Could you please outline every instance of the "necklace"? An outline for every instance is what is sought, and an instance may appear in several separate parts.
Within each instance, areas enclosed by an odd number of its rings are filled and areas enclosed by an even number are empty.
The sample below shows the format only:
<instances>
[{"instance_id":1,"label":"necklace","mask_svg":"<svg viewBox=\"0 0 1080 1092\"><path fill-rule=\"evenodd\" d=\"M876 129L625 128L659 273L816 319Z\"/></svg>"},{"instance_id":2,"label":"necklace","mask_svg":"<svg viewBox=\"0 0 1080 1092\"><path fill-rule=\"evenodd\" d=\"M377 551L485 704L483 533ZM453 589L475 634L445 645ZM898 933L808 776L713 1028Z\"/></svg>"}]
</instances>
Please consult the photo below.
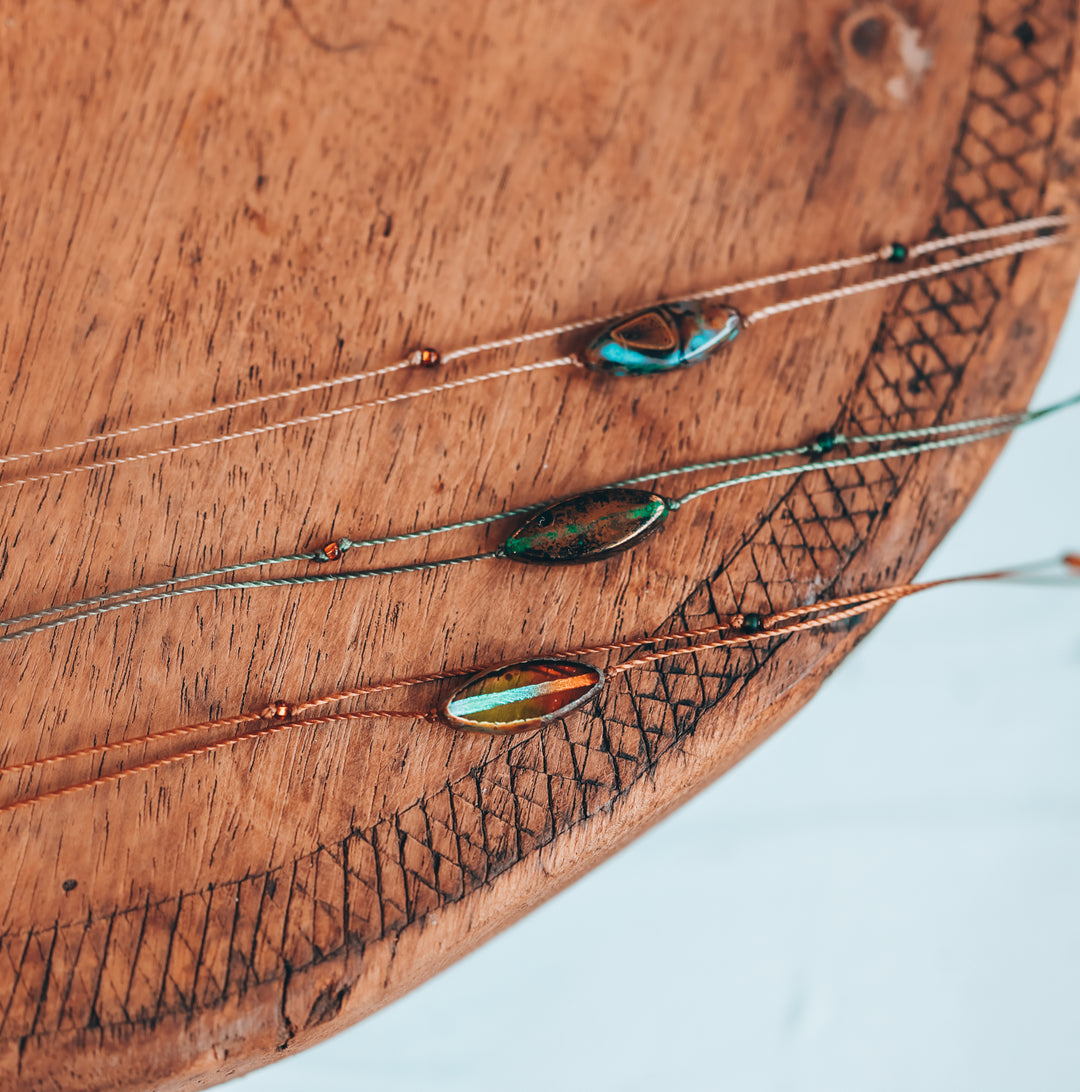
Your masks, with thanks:
<instances>
[{"instance_id":1,"label":"necklace","mask_svg":"<svg viewBox=\"0 0 1080 1092\"><path fill-rule=\"evenodd\" d=\"M884 461L994 438L1080 403L1080 393L1041 409L871 435L844 436L827 431L808 444L751 455L726 458L640 475L555 502L543 502L486 516L384 538L354 541L344 536L316 550L264 558L175 577L170 580L92 597L0 620L0 627L26 626L0 636L0 645L107 613L194 594L345 581L423 571L495 559L552 565L598 561L628 549L659 531L669 516L682 506L724 489L778 478ZM465 556L389 567L187 586L182 585L251 568L303 561L322 563L335 560L351 549L381 546L489 524L521 515L530 517L495 550ZM809 455L811 461L767 469L706 484L674 498L631 487L650 481L754 462ZM819 458L839 447L868 446L875 450L834 459ZM882 443L898 443L893 448L877 450Z\"/></svg>"},{"instance_id":2,"label":"necklace","mask_svg":"<svg viewBox=\"0 0 1080 1092\"><path fill-rule=\"evenodd\" d=\"M129 427L96 433L67 443L1 457L0 465L35 460L162 428L180 426L244 408L264 405L281 399L383 377L409 369L427 369L482 354L601 326L580 352L506 368L342 406L338 408L131 455L101 458L64 468L0 480L0 489L39 483L221 445L236 440L327 422L346 415L538 371L586 367L613 376L656 374L706 361L743 331L773 316L935 277L1060 243L1070 218L1053 213L909 245L894 242L867 253L721 286L681 299L664 301L644 309L617 312L600 319L583 320L445 352L430 348L417 349L403 359L370 372L357 373ZM760 307L744 316L720 299L753 289L883 261L897 263L931 255L944 249L1030 232L1032 237L980 250L945 261Z\"/></svg>"},{"instance_id":3,"label":"necklace","mask_svg":"<svg viewBox=\"0 0 1080 1092\"><path fill-rule=\"evenodd\" d=\"M137 748L238 728L244 730L214 742L189 745L172 754L97 775L60 788L46 790L0 805L0 815L196 757L237 747L241 743L311 728L338 728L362 722L398 719L434 721L458 730L506 735L544 727L562 719L600 695L609 680L638 667L718 649L757 644L846 622L928 590L964 583L1009 580L1059 585L1074 582L1080 574L1080 555L1066 555L1062 558L984 573L890 586L770 613L735 613L710 626L575 648L558 655L468 670L440 671L357 687L297 703L274 701L267 708L0 767L0 779L40 771L77 760L127 754ZM450 692L432 709L381 708L306 716L313 711L354 699L424 686L468 675L473 677ZM636 653L604 669L581 659L628 650Z\"/></svg>"}]
</instances>

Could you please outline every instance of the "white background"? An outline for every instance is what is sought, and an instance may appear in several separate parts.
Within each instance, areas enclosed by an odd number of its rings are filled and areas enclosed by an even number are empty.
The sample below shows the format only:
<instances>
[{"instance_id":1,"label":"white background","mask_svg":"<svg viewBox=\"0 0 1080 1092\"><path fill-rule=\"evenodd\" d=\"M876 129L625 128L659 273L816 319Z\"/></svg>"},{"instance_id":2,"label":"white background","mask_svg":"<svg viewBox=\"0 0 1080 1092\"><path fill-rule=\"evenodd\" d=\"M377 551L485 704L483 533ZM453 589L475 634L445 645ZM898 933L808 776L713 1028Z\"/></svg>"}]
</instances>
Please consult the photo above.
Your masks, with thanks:
<instances>
[{"instance_id":1,"label":"white background","mask_svg":"<svg viewBox=\"0 0 1080 1092\"><path fill-rule=\"evenodd\" d=\"M1066 589L980 585L932 592L899 605L840 667L810 704L757 753L633 846L440 977L327 1044L225 1085L229 1092L372 1089L382 1092L709 1089L771 1092L1077 1090L1080 1079L1080 584ZM1080 411L1079 407L1016 434L976 498L922 573L928 579L1080 550ZM1033 404L1037 406L1080 390L1080 309L1075 298L1068 322Z\"/></svg>"}]
</instances>

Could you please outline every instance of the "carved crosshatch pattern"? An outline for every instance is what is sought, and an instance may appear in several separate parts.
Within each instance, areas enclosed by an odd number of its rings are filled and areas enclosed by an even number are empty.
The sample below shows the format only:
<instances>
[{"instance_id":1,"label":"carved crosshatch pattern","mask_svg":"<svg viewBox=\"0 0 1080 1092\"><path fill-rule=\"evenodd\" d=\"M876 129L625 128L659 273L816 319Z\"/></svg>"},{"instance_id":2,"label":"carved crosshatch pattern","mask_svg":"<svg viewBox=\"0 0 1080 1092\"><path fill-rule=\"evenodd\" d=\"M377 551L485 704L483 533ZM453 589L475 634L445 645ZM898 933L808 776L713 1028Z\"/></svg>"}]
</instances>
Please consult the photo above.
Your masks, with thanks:
<instances>
[{"instance_id":1,"label":"carved crosshatch pattern","mask_svg":"<svg viewBox=\"0 0 1080 1092\"><path fill-rule=\"evenodd\" d=\"M66 1034L91 1041L105 1031L119 1034L211 1009L266 984L279 984L284 994L293 975L350 953L354 979L363 969L365 948L418 927L434 912L462 900L569 830L609 811L630 788L674 760L717 703L733 701L769 665L785 641L718 651L636 669L570 722L508 741L466 776L433 787L413 805L277 868L167 899L0 937L0 1040L20 1044ZM942 236L1042 211L1063 70L1071 62L1072 4L986 2L979 29L976 62L935 228ZM659 630L708 625L734 610L776 609L827 595L884 519L913 465L910 461L821 472L793 482L758 525L688 597ZM884 319L836 429L848 433L900 428L946 418L1017 260L908 286ZM314 1027L336 1016L353 985L343 976L318 994L302 1026ZM288 1035L301 1029L282 1000L282 1019ZM1034 40L1016 29L1028 24Z\"/></svg>"}]
</instances>

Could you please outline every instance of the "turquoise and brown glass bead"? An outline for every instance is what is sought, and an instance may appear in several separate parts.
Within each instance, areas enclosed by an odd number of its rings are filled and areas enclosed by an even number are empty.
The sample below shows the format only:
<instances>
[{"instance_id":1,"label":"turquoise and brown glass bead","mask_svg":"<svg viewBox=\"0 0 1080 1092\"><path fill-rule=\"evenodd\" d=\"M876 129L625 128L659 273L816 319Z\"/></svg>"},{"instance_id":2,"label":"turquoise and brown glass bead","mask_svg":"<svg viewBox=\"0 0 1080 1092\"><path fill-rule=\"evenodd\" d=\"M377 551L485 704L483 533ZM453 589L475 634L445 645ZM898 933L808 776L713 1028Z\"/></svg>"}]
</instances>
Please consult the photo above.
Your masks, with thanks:
<instances>
[{"instance_id":1,"label":"turquoise and brown glass bead","mask_svg":"<svg viewBox=\"0 0 1080 1092\"><path fill-rule=\"evenodd\" d=\"M559 720L600 692L604 684L604 673L594 666L563 660L536 659L494 669L473 678L452 694L439 709L442 717L454 728L500 734L517 732Z\"/></svg>"},{"instance_id":2,"label":"turquoise and brown glass bead","mask_svg":"<svg viewBox=\"0 0 1080 1092\"><path fill-rule=\"evenodd\" d=\"M742 326L741 316L734 308L714 301L679 301L655 306L609 323L593 339L584 350L581 358L589 367L620 376L658 373L690 365L706 359L737 336Z\"/></svg>"}]
</instances>

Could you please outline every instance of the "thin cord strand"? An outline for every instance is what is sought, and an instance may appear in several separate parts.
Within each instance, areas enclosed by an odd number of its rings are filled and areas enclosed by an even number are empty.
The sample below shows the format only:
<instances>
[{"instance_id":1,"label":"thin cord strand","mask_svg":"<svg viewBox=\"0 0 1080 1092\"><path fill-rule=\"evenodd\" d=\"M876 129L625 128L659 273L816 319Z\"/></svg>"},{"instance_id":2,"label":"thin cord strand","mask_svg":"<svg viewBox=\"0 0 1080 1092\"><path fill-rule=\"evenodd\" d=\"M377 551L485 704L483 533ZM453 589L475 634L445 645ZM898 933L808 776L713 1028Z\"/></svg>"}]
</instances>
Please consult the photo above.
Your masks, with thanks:
<instances>
[{"instance_id":1,"label":"thin cord strand","mask_svg":"<svg viewBox=\"0 0 1080 1092\"><path fill-rule=\"evenodd\" d=\"M67 786L28 797L0 807L0 816L27 806L66 796L86 789L117 782L133 774L155 770L178 762L232 748L246 741L304 727L312 727L368 720L391 719L424 719L433 715L412 711L382 710L366 710L307 719L306 721L266 725L217 742L186 750L148 762L142 763Z\"/></svg>"},{"instance_id":2,"label":"thin cord strand","mask_svg":"<svg viewBox=\"0 0 1080 1092\"><path fill-rule=\"evenodd\" d=\"M175 728L102 744L88 746L65 753L11 764L0 768L0 777L46 768L63 762L106 755L175 738L182 738L193 734L261 721L263 717L258 713L246 713L230 717Z\"/></svg>"},{"instance_id":3,"label":"thin cord strand","mask_svg":"<svg viewBox=\"0 0 1080 1092\"><path fill-rule=\"evenodd\" d=\"M322 422L367 409L375 408L511 376L561 367L583 367L575 356L564 356L531 364L515 366L386 397L348 405L331 410L295 417L284 421L133 455L106 459L50 472L22 477L0 482L0 489L30 484L162 457L173 454L205 448L240 439L263 435L298 426Z\"/></svg>"},{"instance_id":4,"label":"thin cord strand","mask_svg":"<svg viewBox=\"0 0 1080 1092\"><path fill-rule=\"evenodd\" d=\"M156 591L201 579L210 578L258 567L266 567L291 562L320 561L320 553L314 551L266 558L256 561L236 563L232 565L174 577L166 580L136 586L126 589L38 610L33 612L0 620L0 627L7 627L41 619L72 610L87 608Z\"/></svg>"},{"instance_id":5,"label":"thin cord strand","mask_svg":"<svg viewBox=\"0 0 1080 1092\"><path fill-rule=\"evenodd\" d=\"M621 674L633 669L666 659L764 640L820 628L835 622L861 615L902 598L903 594L883 595L865 602L818 618L805 619L774 628L765 629L756 633L732 635L701 644L671 649L663 649L631 658L616 665L607 672L609 676Z\"/></svg>"},{"instance_id":6,"label":"thin cord strand","mask_svg":"<svg viewBox=\"0 0 1080 1092\"><path fill-rule=\"evenodd\" d=\"M43 623L0 636L0 644L54 629L65 625L138 605L164 601L182 596L210 592L227 591L231 592L272 587L283 587L354 580L382 576L388 576L434 570L499 557L500 553L493 552L385 568L307 574L290 577L267 578L256 580L225 582L180 588L83 611L52 621Z\"/></svg>"},{"instance_id":7,"label":"thin cord strand","mask_svg":"<svg viewBox=\"0 0 1080 1092\"><path fill-rule=\"evenodd\" d=\"M1062 235L1036 237L978 252L921 268L805 296L761 308L744 317L744 326L749 327L767 318L809 306L833 301L867 292L910 283L942 275L946 273L983 264L1004 257L1060 244Z\"/></svg>"},{"instance_id":8,"label":"thin cord strand","mask_svg":"<svg viewBox=\"0 0 1080 1092\"><path fill-rule=\"evenodd\" d=\"M1071 217L1060 214L1051 214L987 228L978 229L916 244L908 248L908 257L917 257L944 249L972 242L978 242L1025 232L1065 228L1071 223Z\"/></svg>"},{"instance_id":9,"label":"thin cord strand","mask_svg":"<svg viewBox=\"0 0 1080 1092\"><path fill-rule=\"evenodd\" d=\"M923 442L882 452L872 452L830 460L822 460L797 466L774 468L707 485L686 494L669 503L680 506L716 491L734 486L820 470L828 470L903 457L920 453L959 446L979 440L988 439L1007 434L1015 429L1016 425L1004 425L993 429Z\"/></svg>"},{"instance_id":10,"label":"thin cord strand","mask_svg":"<svg viewBox=\"0 0 1080 1092\"><path fill-rule=\"evenodd\" d=\"M0 465L37 458L72 450L95 443L126 437L149 430L165 428L248 407L266 404L273 401L389 375L414 366L410 360L406 359L372 371L355 373L327 380L314 382L274 393L238 400L209 408L159 420L90 435L82 439L29 452L6 455L0 458Z\"/></svg>"}]
</instances>

